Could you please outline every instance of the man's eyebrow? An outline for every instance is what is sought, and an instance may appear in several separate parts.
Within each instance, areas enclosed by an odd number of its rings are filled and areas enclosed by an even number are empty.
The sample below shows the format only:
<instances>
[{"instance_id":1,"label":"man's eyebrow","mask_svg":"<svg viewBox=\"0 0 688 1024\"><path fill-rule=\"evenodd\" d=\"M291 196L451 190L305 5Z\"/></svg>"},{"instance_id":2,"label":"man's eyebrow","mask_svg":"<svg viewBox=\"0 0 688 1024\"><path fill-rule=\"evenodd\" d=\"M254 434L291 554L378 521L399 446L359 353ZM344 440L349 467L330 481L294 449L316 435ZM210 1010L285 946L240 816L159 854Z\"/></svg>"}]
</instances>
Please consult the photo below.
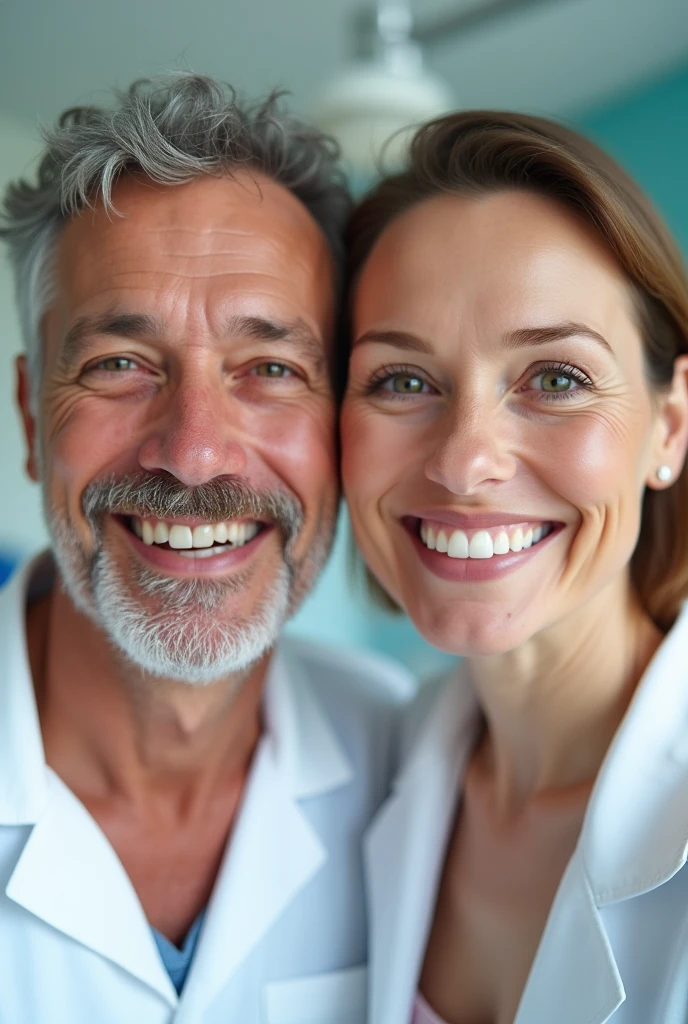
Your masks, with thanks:
<instances>
[{"instance_id":1,"label":"man's eyebrow","mask_svg":"<svg viewBox=\"0 0 688 1024\"><path fill-rule=\"evenodd\" d=\"M90 339L96 335L107 335L116 337L133 338L160 336L164 333L164 324L158 318L142 313L109 312L95 316L85 316L78 319L68 331L63 340L60 352L60 361L68 366L74 364L89 347Z\"/></svg>"},{"instance_id":2,"label":"man's eyebrow","mask_svg":"<svg viewBox=\"0 0 688 1024\"><path fill-rule=\"evenodd\" d=\"M608 341L600 334L585 324L573 321L566 321L561 323L545 326L519 329L508 333L504 336L503 341L506 348L515 348L546 344L574 336L580 336L590 338L605 348L614 356L614 352Z\"/></svg>"},{"instance_id":3,"label":"man's eyebrow","mask_svg":"<svg viewBox=\"0 0 688 1024\"><path fill-rule=\"evenodd\" d=\"M427 341L413 334L395 330L379 331L374 329L364 333L355 339L352 345L352 349L364 343L381 343L405 350L419 352L427 354L432 354L434 350L432 345Z\"/></svg>"},{"instance_id":4,"label":"man's eyebrow","mask_svg":"<svg viewBox=\"0 0 688 1024\"><path fill-rule=\"evenodd\" d=\"M77 361L89 347L91 339L97 335L131 338L164 337L166 331L164 321L145 313L110 312L94 316L81 317L67 332L61 346L60 361L70 366ZM256 316L236 316L228 321L223 332L228 335L248 336L258 340L273 341L283 340L297 344L304 355L316 363L322 363L325 355L324 344L301 317L287 323Z\"/></svg>"},{"instance_id":5,"label":"man's eyebrow","mask_svg":"<svg viewBox=\"0 0 688 1024\"><path fill-rule=\"evenodd\" d=\"M247 337L260 341L285 341L296 346L302 355L320 367L326 355L324 342L301 317L288 321L275 320L259 316L242 316L232 316L227 322L223 334Z\"/></svg>"}]
</instances>

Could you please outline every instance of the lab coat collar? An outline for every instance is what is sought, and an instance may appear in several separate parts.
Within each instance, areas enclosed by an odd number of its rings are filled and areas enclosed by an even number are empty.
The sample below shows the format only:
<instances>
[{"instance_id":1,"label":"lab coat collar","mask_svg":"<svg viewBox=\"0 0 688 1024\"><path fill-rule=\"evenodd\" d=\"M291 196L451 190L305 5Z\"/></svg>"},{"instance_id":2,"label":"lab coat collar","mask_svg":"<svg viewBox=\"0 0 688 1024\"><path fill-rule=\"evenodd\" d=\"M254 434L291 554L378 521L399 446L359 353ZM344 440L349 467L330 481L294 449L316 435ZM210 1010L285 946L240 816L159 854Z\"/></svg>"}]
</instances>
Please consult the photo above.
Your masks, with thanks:
<instances>
[{"instance_id":1,"label":"lab coat collar","mask_svg":"<svg viewBox=\"0 0 688 1024\"><path fill-rule=\"evenodd\" d=\"M208 1006L288 905L327 861L327 851L299 803L350 783L354 771L317 700L314 681L307 678L290 649L289 641L283 641L274 655L266 686L265 714L267 729L256 753L241 812L212 895L190 973L181 998L178 1024L195 1024L203 1007Z\"/></svg>"},{"instance_id":2,"label":"lab coat collar","mask_svg":"<svg viewBox=\"0 0 688 1024\"><path fill-rule=\"evenodd\" d=\"M35 824L48 799L47 777L44 752L29 661L26 634L26 608L32 588L49 589L52 575L52 562L47 556L39 556L19 569L0 592L0 825Z\"/></svg>"},{"instance_id":3,"label":"lab coat collar","mask_svg":"<svg viewBox=\"0 0 688 1024\"><path fill-rule=\"evenodd\" d=\"M398 1024L409 1019L435 905L437 890L466 763L476 740L480 719L479 709L467 679L461 678L447 686L438 698L418 736L389 798L366 836L364 854L366 863L370 912L370 1019L377 1024Z\"/></svg>"},{"instance_id":4,"label":"lab coat collar","mask_svg":"<svg viewBox=\"0 0 688 1024\"><path fill-rule=\"evenodd\" d=\"M599 772L589 803L581 835L580 850L595 902L600 906L637 896L664 883L685 864L688 853L688 680L688 608L686 604L673 627L657 651L641 681Z\"/></svg>"},{"instance_id":5,"label":"lab coat collar","mask_svg":"<svg viewBox=\"0 0 688 1024\"><path fill-rule=\"evenodd\" d=\"M655 655L640 684L605 759L592 792L579 841L559 887L521 1002L514 1024L603 1024L625 999L625 992L599 909L607 904L642 894L663 883L685 865L688 852L688 658L688 605ZM450 683L431 711L392 795L369 831L366 849L371 909L371 1018L378 1024L395 1024L409 1018L436 900L437 890L467 762L477 738L480 716L466 678Z\"/></svg>"},{"instance_id":6,"label":"lab coat collar","mask_svg":"<svg viewBox=\"0 0 688 1024\"><path fill-rule=\"evenodd\" d=\"M0 692L4 713L0 718L0 776L2 780L0 825L34 824L5 891L8 897L57 929L114 962L158 992L172 1006L178 998L161 962L140 902L111 845L85 808L45 763L34 693L26 651L25 607L28 584L39 563L33 563L20 572L0 599L0 651L4 651L5 676ZM198 1020L199 1004L207 1005L292 899L327 860L327 852L298 802L348 784L354 771L317 698L314 681L309 680L285 640L273 657L266 682L265 730L256 751L239 816L214 889L180 1008L180 1022Z\"/></svg>"}]
</instances>

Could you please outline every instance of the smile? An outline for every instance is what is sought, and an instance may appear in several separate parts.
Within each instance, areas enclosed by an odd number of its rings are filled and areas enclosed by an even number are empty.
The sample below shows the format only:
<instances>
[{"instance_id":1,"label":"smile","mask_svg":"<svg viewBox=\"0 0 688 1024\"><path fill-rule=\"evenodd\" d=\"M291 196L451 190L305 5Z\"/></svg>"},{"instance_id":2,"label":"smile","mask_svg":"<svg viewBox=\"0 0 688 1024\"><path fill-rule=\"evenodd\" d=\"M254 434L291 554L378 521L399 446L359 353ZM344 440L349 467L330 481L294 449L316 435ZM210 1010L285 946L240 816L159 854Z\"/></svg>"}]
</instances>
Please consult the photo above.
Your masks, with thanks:
<instances>
[{"instance_id":1,"label":"smile","mask_svg":"<svg viewBox=\"0 0 688 1024\"><path fill-rule=\"evenodd\" d=\"M130 531L148 547L156 547L187 559L202 559L215 558L243 547L255 538L265 527L264 523L254 520L232 520L216 523L203 523L192 525L169 521L153 520L131 515L127 521Z\"/></svg>"},{"instance_id":2,"label":"smile","mask_svg":"<svg viewBox=\"0 0 688 1024\"><path fill-rule=\"evenodd\" d=\"M555 524L550 522L524 522L519 524L503 525L488 529L463 530L421 518L418 522L418 535L426 548L456 559L487 559L512 553L517 553L537 545L551 533Z\"/></svg>"}]
</instances>

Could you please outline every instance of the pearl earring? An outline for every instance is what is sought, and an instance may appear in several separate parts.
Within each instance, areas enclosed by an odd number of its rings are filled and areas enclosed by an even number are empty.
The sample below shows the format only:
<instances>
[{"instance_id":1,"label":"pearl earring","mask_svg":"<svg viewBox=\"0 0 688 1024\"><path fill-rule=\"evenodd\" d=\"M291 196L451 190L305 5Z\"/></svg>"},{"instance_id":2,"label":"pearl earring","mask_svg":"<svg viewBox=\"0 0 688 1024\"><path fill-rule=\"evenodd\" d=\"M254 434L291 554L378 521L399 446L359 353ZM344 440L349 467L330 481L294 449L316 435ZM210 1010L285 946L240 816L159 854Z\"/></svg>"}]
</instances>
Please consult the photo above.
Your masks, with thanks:
<instances>
[{"instance_id":1,"label":"pearl earring","mask_svg":"<svg viewBox=\"0 0 688 1024\"><path fill-rule=\"evenodd\" d=\"M661 482L665 483L671 479L672 475L672 470L670 466L664 464L659 467L656 472L657 479Z\"/></svg>"}]
</instances>

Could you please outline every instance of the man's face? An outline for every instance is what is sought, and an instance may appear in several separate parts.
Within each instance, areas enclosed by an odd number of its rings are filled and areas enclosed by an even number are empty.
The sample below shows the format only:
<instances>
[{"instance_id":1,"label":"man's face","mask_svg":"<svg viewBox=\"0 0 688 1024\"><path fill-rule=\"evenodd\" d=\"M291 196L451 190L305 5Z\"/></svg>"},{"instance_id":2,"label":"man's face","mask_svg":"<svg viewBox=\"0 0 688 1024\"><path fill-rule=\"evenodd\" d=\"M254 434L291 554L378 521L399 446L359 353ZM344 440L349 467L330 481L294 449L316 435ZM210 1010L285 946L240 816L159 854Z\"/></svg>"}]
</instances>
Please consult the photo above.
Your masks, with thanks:
<instances>
[{"instance_id":1,"label":"man's face","mask_svg":"<svg viewBox=\"0 0 688 1024\"><path fill-rule=\"evenodd\" d=\"M76 606L94 618L126 656L144 670L189 682L209 682L246 667L269 648L290 611L312 584L331 544L338 498L334 404L330 375L334 308L333 263L323 234L301 203L285 189L257 173L241 173L236 180L209 178L178 187L163 187L141 178L129 178L115 188L114 203L123 216L108 217L101 206L72 219L63 229L56 252L57 297L43 320L44 362L34 463L40 465L46 511L62 576Z\"/></svg>"}]
</instances>

